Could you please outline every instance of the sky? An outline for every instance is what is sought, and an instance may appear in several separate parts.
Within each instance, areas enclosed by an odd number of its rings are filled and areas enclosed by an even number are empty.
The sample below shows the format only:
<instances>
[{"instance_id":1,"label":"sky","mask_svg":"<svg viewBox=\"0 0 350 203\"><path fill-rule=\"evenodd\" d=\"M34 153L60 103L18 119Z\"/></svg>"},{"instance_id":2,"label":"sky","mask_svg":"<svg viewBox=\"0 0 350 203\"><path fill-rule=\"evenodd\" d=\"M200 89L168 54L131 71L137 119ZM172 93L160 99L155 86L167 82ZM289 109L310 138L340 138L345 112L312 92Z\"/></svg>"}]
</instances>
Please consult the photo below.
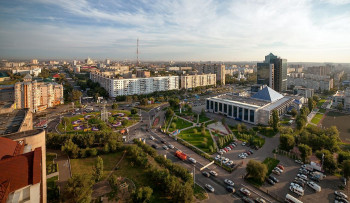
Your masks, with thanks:
<instances>
[{"instance_id":1,"label":"sky","mask_svg":"<svg viewBox=\"0 0 350 203\"><path fill-rule=\"evenodd\" d=\"M336 62L343 63L350 62L350 0L177 0L43 0L0 0L0 58L27 59L33 58L46 59L83 59L89 57L95 59L136 60L137 37L139 40L139 60L190 61L262 61L267 54L272 53L286 59L291 62Z\"/></svg>"}]
</instances>

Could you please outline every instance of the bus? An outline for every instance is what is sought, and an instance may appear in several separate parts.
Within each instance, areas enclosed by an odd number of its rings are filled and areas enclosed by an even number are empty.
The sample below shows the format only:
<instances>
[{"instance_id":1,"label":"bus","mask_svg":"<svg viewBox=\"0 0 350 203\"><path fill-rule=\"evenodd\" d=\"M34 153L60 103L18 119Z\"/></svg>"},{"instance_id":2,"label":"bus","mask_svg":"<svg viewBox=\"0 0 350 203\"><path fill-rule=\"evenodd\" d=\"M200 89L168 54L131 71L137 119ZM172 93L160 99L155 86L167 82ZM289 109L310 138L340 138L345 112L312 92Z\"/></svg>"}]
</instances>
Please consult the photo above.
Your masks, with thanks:
<instances>
[{"instance_id":1,"label":"bus","mask_svg":"<svg viewBox=\"0 0 350 203\"><path fill-rule=\"evenodd\" d=\"M287 194L285 198L285 202L292 203L304 203L301 201L289 194Z\"/></svg>"}]
</instances>

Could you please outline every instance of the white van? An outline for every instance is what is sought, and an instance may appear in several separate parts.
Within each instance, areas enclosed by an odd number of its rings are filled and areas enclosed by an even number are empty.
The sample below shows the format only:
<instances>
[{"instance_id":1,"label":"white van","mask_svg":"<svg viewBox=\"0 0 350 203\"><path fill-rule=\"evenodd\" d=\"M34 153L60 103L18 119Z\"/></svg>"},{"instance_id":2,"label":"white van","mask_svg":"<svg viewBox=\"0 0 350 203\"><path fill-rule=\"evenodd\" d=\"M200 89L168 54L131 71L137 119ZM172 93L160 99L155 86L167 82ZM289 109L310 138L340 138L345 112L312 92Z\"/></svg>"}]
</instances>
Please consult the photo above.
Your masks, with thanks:
<instances>
[{"instance_id":1,"label":"white van","mask_svg":"<svg viewBox=\"0 0 350 203\"><path fill-rule=\"evenodd\" d=\"M313 189L317 192L320 192L321 191L321 187L315 183L311 181L307 182L307 185Z\"/></svg>"},{"instance_id":2,"label":"white van","mask_svg":"<svg viewBox=\"0 0 350 203\"><path fill-rule=\"evenodd\" d=\"M287 194L285 198L285 202L292 203L304 203L301 201L289 194Z\"/></svg>"},{"instance_id":3,"label":"white van","mask_svg":"<svg viewBox=\"0 0 350 203\"><path fill-rule=\"evenodd\" d=\"M303 196L304 194L304 190L300 187L290 186L290 190L295 193L299 195L299 196Z\"/></svg>"}]
</instances>

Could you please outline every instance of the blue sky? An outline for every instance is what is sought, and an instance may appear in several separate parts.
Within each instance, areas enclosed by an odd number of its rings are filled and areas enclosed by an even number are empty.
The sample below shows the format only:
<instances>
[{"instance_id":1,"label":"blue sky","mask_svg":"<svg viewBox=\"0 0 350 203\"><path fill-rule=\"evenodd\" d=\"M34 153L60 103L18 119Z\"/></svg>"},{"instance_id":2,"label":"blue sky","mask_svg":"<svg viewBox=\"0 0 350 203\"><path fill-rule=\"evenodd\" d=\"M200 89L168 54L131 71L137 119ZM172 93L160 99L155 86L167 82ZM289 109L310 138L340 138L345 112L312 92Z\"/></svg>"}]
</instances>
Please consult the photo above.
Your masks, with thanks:
<instances>
[{"instance_id":1,"label":"blue sky","mask_svg":"<svg viewBox=\"0 0 350 203\"><path fill-rule=\"evenodd\" d=\"M291 61L306 62L350 62L350 0L202 0L155 0L151 1L143 0L27 0L1 0L0 5L0 58L26 58L81 59L89 56L95 59L101 59L108 58L122 60L128 59L132 60L136 58L136 38L140 39L140 59L144 60L249 61L263 60L265 55L271 52Z\"/></svg>"}]
</instances>

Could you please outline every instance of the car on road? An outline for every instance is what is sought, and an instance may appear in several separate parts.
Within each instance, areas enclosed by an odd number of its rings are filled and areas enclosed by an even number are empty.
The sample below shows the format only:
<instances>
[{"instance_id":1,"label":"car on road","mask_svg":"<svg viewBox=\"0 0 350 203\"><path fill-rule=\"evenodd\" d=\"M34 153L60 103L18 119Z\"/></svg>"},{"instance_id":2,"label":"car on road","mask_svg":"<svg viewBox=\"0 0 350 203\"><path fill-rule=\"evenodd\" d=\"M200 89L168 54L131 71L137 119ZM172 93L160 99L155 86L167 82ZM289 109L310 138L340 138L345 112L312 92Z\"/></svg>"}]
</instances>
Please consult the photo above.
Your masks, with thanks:
<instances>
[{"instance_id":1,"label":"car on road","mask_svg":"<svg viewBox=\"0 0 350 203\"><path fill-rule=\"evenodd\" d=\"M337 202L342 203L349 203L349 201L348 200L344 198L339 196L335 196L335 203Z\"/></svg>"},{"instance_id":2,"label":"car on road","mask_svg":"<svg viewBox=\"0 0 350 203\"><path fill-rule=\"evenodd\" d=\"M168 150L169 148L165 145L162 146L164 150Z\"/></svg>"},{"instance_id":3,"label":"car on road","mask_svg":"<svg viewBox=\"0 0 350 203\"><path fill-rule=\"evenodd\" d=\"M234 187L228 186L227 185L226 190L231 193L235 193L235 191Z\"/></svg>"},{"instance_id":4,"label":"car on road","mask_svg":"<svg viewBox=\"0 0 350 203\"><path fill-rule=\"evenodd\" d=\"M218 173L212 170L212 171L209 172L210 174L214 176L218 176Z\"/></svg>"},{"instance_id":5,"label":"car on road","mask_svg":"<svg viewBox=\"0 0 350 203\"><path fill-rule=\"evenodd\" d=\"M151 146L155 149L158 149L158 146L154 144Z\"/></svg>"},{"instance_id":6,"label":"car on road","mask_svg":"<svg viewBox=\"0 0 350 203\"><path fill-rule=\"evenodd\" d=\"M152 140L154 140L156 139L152 136L150 136L151 141Z\"/></svg>"},{"instance_id":7,"label":"car on road","mask_svg":"<svg viewBox=\"0 0 350 203\"><path fill-rule=\"evenodd\" d=\"M240 192L247 196L250 196L251 194L251 192L247 189L242 187L240 190Z\"/></svg>"},{"instance_id":8,"label":"car on road","mask_svg":"<svg viewBox=\"0 0 350 203\"><path fill-rule=\"evenodd\" d=\"M194 164L198 163L197 162L194 158L190 157L192 158L187 159Z\"/></svg>"},{"instance_id":9,"label":"car on road","mask_svg":"<svg viewBox=\"0 0 350 203\"><path fill-rule=\"evenodd\" d=\"M204 176L209 178L210 176L211 175L207 172L205 171L201 173L204 175Z\"/></svg>"},{"instance_id":10,"label":"car on road","mask_svg":"<svg viewBox=\"0 0 350 203\"><path fill-rule=\"evenodd\" d=\"M339 191L335 191L334 194L337 196L341 197L345 199L348 199L348 196L343 193Z\"/></svg>"},{"instance_id":11,"label":"car on road","mask_svg":"<svg viewBox=\"0 0 350 203\"><path fill-rule=\"evenodd\" d=\"M242 146L245 146L246 144L246 142L242 142Z\"/></svg>"},{"instance_id":12,"label":"car on road","mask_svg":"<svg viewBox=\"0 0 350 203\"><path fill-rule=\"evenodd\" d=\"M279 181L277 178L271 175L268 177L275 182L278 183Z\"/></svg>"},{"instance_id":13,"label":"car on road","mask_svg":"<svg viewBox=\"0 0 350 203\"><path fill-rule=\"evenodd\" d=\"M252 203L254 203L254 199L253 201L252 199L248 197L244 197L242 198L243 202Z\"/></svg>"},{"instance_id":14,"label":"car on road","mask_svg":"<svg viewBox=\"0 0 350 203\"><path fill-rule=\"evenodd\" d=\"M210 192L214 192L215 190L211 185L207 184L205 184L205 186Z\"/></svg>"},{"instance_id":15,"label":"car on road","mask_svg":"<svg viewBox=\"0 0 350 203\"><path fill-rule=\"evenodd\" d=\"M161 139L161 143L166 144L166 141L162 140Z\"/></svg>"},{"instance_id":16,"label":"car on road","mask_svg":"<svg viewBox=\"0 0 350 203\"><path fill-rule=\"evenodd\" d=\"M259 197L258 196L255 200L255 202L260 203L265 203L267 202L263 199Z\"/></svg>"},{"instance_id":17,"label":"car on road","mask_svg":"<svg viewBox=\"0 0 350 203\"><path fill-rule=\"evenodd\" d=\"M254 154L253 150L250 149L249 152L252 154Z\"/></svg>"},{"instance_id":18,"label":"car on road","mask_svg":"<svg viewBox=\"0 0 350 203\"><path fill-rule=\"evenodd\" d=\"M232 180L226 179L224 181L225 185L226 184L233 187L234 186L234 182Z\"/></svg>"},{"instance_id":19,"label":"car on road","mask_svg":"<svg viewBox=\"0 0 350 203\"><path fill-rule=\"evenodd\" d=\"M171 144L170 144L167 146L171 149L174 149L174 146Z\"/></svg>"},{"instance_id":20,"label":"car on road","mask_svg":"<svg viewBox=\"0 0 350 203\"><path fill-rule=\"evenodd\" d=\"M305 164L300 160L295 160L295 163L301 164Z\"/></svg>"}]
</instances>

